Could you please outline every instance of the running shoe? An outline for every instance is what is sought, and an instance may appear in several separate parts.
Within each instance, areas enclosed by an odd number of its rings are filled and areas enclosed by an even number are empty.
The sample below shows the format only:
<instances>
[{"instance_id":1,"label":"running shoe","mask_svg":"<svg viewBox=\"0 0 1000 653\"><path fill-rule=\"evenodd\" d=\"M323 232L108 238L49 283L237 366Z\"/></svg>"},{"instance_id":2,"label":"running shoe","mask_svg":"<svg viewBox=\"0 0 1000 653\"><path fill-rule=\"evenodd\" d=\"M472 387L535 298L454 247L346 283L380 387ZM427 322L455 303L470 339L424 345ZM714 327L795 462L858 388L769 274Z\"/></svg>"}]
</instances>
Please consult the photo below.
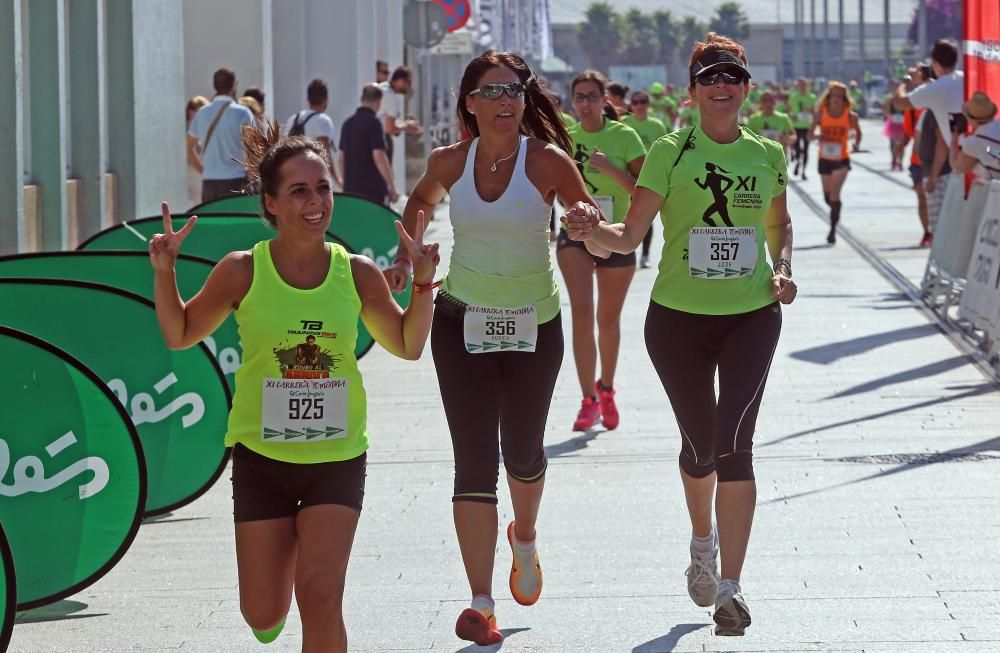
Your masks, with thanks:
<instances>
[{"instance_id":1,"label":"running shoe","mask_svg":"<svg viewBox=\"0 0 1000 653\"><path fill-rule=\"evenodd\" d=\"M801 177L802 180L806 182L807 178L806 170L803 169Z\"/></svg>"},{"instance_id":2,"label":"running shoe","mask_svg":"<svg viewBox=\"0 0 1000 653\"><path fill-rule=\"evenodd\" d=\"M736 581L726 579L720 583L718 595L715 600L715 611L713 618L716 624L715 632L716 636L743 636L747 627L751 624L751 618L739 585Z\"/></svg>"},{"instance_id":3,"label":"running shoe","mask_svg":"<svg viewBox=\"0 0 1000 653\"><path fill-rule=\"evenodd\" d=\"M456 636L463 640L472 642L479 646L489 646L501 643L504 637L497 627L496 619L492 609L486 608L478 609L470 608L465 609L459 616L455 628Z\"/></svg>"},{"instance_id":4,"label":"running shoe","mask_svg":"<svg viewBox=\"0 0 1000 653\"><path fill-rule=\"evenodd\" d=\"M268 644L274 641L280 634L286 622L286 618L283 618L277 626L269 630L263 631L251 628L253 634L260 643Z\"/></svg>"},{"instance_id":5,"label":"running shoe","mask_svg":"<svg viewBox=\"0 0 1000 653\"><path fill-rule=\"evenodd\" d=\"M612 430L616 429L620 422L620 416L614 400L615 393L614 389L604 390L598 379L595 383L595 388L598 399L604 427L608 430Z\"/></svg>"},{"instance_id":6,"label":"running shoe","mask_svg":"<svg viewBox=\"0 0 1000 653\"><path fill-rule=\"evenodd\" d=\"M933 236L929 233L925 233L920 241L919 246L923 248L926 248L931 246L933 242Z\"/></svg>"},{"instance_id":7,"label":"running shoe","mask_svg":"<svg viewBox=\"0 0 1000 653\"><path fill-rule=\"evenodd\" d=\"M529 606L537 602L542 590L543 576L539 561L537 550L533 550L529 558L517 550L514 542L515 528L513 520L509 525L507 531L507 538L512 551L512 564L509 579L509 585L513 597L520 605Z\"/></svg>"},{"instance_id":8,"label":"running shoe","mask_svg":"<svg viewBox=\"0 0 1000 653\"><path fill-rule=\"evenodd\" d=\"M576 420L573 425L573 431L586 431L592 429L601 417L601 409L599 404L594 397L584 397L579 411Z\"/></svg>"},{"instance_id":9,"label":"running shoe","mask_svg":"<svg viewBox=\"0 0 1000 653\"><path fill-rule=\"evenodd\" d=\"M794 169L793 176L798 176L800 173L800 163L797 161Z\"/></svg>"},{"instance_id":10,"label":"running shoe","mask_svg":"<svg viewBox=\"0 0 1000 653\"><path fill-rule=\"evenodd\" d=\"M720 586L718 564L718 548L716 547L711 554L701 554L691 549L691 561L686 573L689 596L695 604L701 607L711 606L716 600Z\"/></svg>"},{"instance_id":11,"label":"running shoe","mask_svg":"<svg viewBox=\"0 0 1000 653\"><path fill-rule=\"evenodd\" d=\"M649 260L648 256L644 255L642 255L640 259L640 268L645 269L649 267Z\"/></svg>"},{"instance_id":12,"label":"running shoe","mask_svg":"<svg viewBox=\"0 0 1000 653\"><path fill-rule=\"evenodd\" d=\"M828 235L827 238L827 243L832 245L836 243L836 237L835 230L831 230Z\"/></svg>"}]
</instances>

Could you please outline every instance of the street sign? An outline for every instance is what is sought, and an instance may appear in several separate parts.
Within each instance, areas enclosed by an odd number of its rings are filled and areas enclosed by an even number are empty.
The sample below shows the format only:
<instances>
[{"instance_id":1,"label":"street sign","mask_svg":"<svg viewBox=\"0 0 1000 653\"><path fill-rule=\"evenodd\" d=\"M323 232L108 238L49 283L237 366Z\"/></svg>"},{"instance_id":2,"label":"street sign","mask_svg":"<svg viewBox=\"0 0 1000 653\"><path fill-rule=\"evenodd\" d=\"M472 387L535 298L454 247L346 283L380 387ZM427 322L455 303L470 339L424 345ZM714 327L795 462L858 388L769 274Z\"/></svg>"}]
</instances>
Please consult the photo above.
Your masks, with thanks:
<instances>
[{"instance_id":1,"label":"street sign","mask_svg":"<svg viewBox=\"0 0 1000 653\"><path fill-rule=\"evenodd\" d=\"M468 0L433 0L434 4L440 5L445 12L447 20L447 32L453 32L461 28L468 22L471 12L470 4Z\"/></svg>"},{"instance_id":2,"label":"street sign","mask_svg":"<svg viewBox=\"0 0 1000 653\"><path fill-rule=\"evenodd\" d=\"M438 44L444 37L448 30L448 20L443 7L428 0L410 0L404 9L404 39L408 45L419 48L427 48Z\"/></svg>"},{"instance_id":3,"label":"street sign","mask_svg":"<svg viewBox=\"0 0 1000 653\"><path fill-rule=\"evenodd\" d=\"M462 31L449 33L440 43L430 49L430 54L435 55L471 55L473 51L473 34L468 31Z\"/></svg>"}]
</instances>

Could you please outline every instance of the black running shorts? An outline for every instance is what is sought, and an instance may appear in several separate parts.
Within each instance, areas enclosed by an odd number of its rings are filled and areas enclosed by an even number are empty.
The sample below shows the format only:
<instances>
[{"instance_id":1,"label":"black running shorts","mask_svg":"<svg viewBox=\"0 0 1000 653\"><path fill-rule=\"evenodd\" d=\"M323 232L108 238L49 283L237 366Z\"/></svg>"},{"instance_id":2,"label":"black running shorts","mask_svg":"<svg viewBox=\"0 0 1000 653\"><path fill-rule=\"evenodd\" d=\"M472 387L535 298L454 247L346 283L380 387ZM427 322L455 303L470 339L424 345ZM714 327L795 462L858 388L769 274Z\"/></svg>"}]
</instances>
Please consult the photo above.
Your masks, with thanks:
<instances>
[{"instance_id":1,"label":"black running shorts","mask_svg":"<svg viewBox=\"0 0 1000 653\"><path fill-rule=\"evenodd\" d=\"M557 251L561 250L568 247L578 248L582 250L593 258L596 267L606 267L610 268L625 267L635 267L636 263L636 256L634 251L627 254L613 253L607 258L603 258L592 254L586 249L586 245L581 241L576 241L569 238L566 230L560 229L557 240Z\"/></svg>"}]
</instances>

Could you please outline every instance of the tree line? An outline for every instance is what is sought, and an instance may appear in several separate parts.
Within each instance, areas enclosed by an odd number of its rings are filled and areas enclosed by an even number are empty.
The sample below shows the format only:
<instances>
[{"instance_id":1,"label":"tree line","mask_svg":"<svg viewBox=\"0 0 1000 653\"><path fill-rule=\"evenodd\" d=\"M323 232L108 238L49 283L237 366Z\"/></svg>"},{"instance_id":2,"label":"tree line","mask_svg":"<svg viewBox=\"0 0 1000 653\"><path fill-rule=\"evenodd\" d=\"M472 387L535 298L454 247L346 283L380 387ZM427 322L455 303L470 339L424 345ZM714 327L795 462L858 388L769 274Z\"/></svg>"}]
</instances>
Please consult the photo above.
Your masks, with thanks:
<instances>
[{"instance_id":1,"label":"tree line","mask_svg":"<svg viewBox=\"0 0 1000 653\"><path fill-rule=\"evenodd\" d=\"M590 58L592 66L606 72L611 65L670 65L679 57L684 57L696 41L700 39L710 30L738 39L744 39L750 34L750 23L741 5L736 2L725 2L718 6L712 18L706 23L692 16L676 17L670 10L657 10L649 13L633 8L622 14L605 1L594 1L587 7L585 21L578 26L580 45Z\"/></svg>"}]
</instances>

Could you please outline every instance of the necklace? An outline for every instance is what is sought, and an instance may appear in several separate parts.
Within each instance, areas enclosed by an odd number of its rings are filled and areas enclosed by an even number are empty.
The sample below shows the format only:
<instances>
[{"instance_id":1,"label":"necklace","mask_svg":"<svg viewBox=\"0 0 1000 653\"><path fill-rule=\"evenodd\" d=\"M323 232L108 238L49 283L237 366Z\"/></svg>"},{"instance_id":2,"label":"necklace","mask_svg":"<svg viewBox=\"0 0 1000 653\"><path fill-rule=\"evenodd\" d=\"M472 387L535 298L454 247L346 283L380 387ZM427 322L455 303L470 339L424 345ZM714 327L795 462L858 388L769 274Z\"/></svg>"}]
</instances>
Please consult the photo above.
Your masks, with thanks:
<instances>
[{"instance_id":1,"label":"necklace","mask_svg":"<svg viewBox=\"0 0 1000 653\"><path fill-rule=\"evenodd\" d=\"M497 170L497 165L502 162L509 159L515 155L519 151L520 141L517 147L515 147L514 151L509 155L500 159L493 161L490 168L491 172L495 173Z\"/></svg>"}]
</instances>

